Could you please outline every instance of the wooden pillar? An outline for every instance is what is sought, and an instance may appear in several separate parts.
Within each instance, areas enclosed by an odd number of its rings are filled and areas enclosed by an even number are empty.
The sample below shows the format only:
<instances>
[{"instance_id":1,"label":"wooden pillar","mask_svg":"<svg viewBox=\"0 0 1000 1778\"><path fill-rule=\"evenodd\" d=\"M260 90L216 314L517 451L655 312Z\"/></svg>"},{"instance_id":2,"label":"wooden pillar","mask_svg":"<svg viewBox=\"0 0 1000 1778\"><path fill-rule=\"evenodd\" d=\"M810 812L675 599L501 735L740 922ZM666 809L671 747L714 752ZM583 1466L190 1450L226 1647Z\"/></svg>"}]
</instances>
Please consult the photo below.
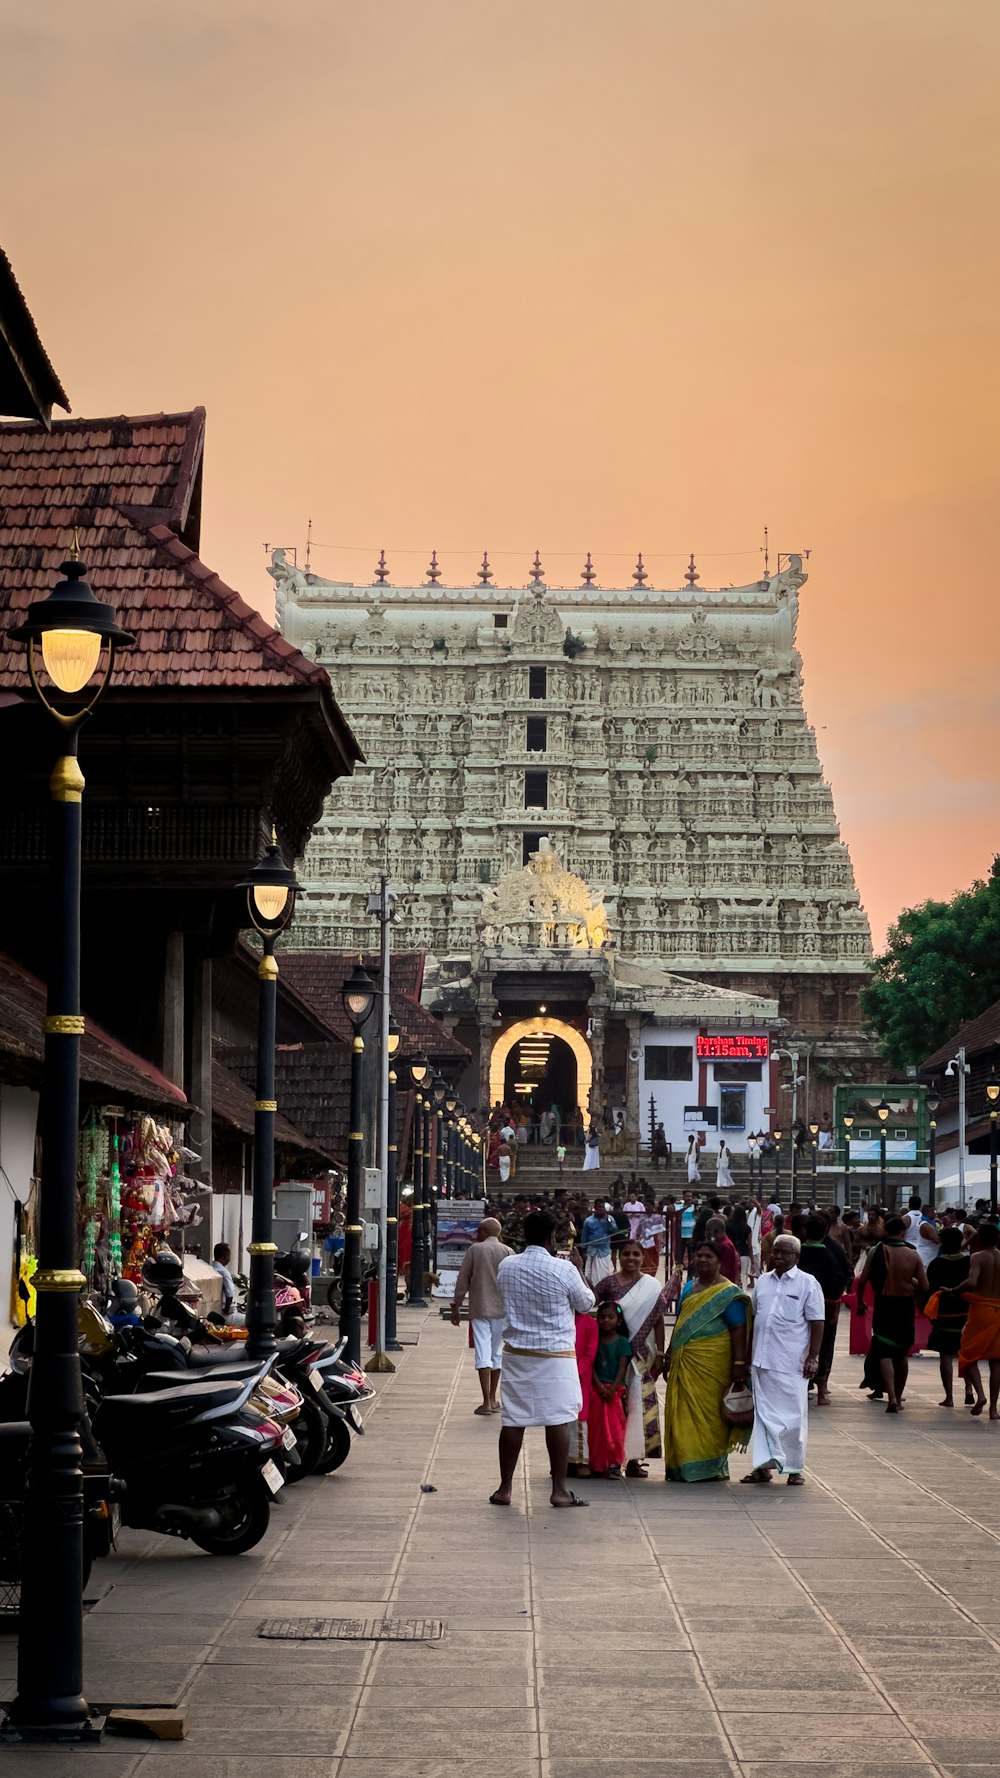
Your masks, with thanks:
<instances>
[{"instance_id":1,"label":"wooden pillar","mask_svg":"<svg viewBox=\"0 0 1000 1778\"><path fill-rule=\"evenodd\" d=\"M201 1157L197 1170L201 1179L210 1184L212 1175L212 959L197 950L191 960L188 976L189 1007L190 1011L188 1065L185 1090L190 1100L198 1109L190 1124L194 1147Z\"/></svg>"},{"instance_id":2,"label":"wooden pillar","mask_svg":"<svg viewBox=\"0 0 1000 1778\"><path fill-rule=\"evenodd\" d=\"M169 932L165 939L162 984L161 1039L160 1065L167 1077L182 1088L185 1076L184 1062L185 996L184 935L180 932Z\"/></svg>"}]
</instances>

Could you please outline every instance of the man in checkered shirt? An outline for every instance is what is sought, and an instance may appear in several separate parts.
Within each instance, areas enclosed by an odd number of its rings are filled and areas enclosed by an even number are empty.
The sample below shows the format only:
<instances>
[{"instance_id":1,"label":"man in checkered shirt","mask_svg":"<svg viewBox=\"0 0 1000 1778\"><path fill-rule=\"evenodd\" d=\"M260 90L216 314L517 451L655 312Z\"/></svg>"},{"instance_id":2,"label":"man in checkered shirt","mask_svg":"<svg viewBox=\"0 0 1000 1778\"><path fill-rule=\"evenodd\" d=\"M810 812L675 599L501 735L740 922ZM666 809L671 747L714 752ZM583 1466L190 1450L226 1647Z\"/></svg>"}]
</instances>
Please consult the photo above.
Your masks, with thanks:
<instances>
[{"instance_id":1,"label":"man in checkered shirt","mask_svg":"<svg viewBox=\"0 0 1000 1778\"><path fill-rule=\"evenodd\" d=\"M575 1316L595 1308L595 1297L572 1261L555 1255L553 1218L544 1212L532 1212L524 1219L525 1252L503 1258L496 1272L505 1310L502 1395L502 1425L499 1440L500 1486L489 1498L494 1505L510 1506L513 1480L526 1426L544 1425L552 1482L550 1501L555 1508L587 1505L567 1488L570 1431L582 1408L582 1394L576 1359Z\"/></svg>"}]
</instances>

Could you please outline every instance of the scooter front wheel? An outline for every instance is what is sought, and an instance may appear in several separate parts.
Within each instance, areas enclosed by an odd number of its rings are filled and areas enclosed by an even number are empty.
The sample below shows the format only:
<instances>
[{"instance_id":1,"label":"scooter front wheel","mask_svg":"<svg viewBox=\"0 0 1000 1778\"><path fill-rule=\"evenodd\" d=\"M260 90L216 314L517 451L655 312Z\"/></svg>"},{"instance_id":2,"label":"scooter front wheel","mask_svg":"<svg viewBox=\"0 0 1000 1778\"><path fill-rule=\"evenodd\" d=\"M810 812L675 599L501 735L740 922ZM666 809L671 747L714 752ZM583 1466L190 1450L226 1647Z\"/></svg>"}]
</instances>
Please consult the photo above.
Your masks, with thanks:
<instances>
[{"instance_id":1,"label":"scooter front wheel","mask_svg":"<svg viewBox=\"0 0 1000 1778\"><path fill-rule=\"evenodd\" d=\"M261 1541L268 1528L270 1516L270 1497L262 1477L254 1476L237 1486L218 1504L223 1522L219 1529L213 1532L192 1533L192 1542L211 1555L236 1555L244 1553Z\"/></svg>"},{"instance_id":2,"label":"scooter front wheel","mask_svg":"<svg viewBox=\"0 0 1000 1778\"><path fill-rule=\"evenodd\" d=\"M287 1484L295 1483L315 1472L324 1454L327 1438L328 1419L314 1399L305 1396L299 1414L292 1424L292 1430L296 1440L299 1463L288 1468L285 1479Z\"/></svg>"},{"instance_id":3,"label":"scooter front wheel","mask_svg":"<svg viewBox=\"0 0 1000 1778\"><path fill-rule=\"evenodd\" d=\"M351 1447L351 1435L346 1423L339 1418L330 1421L326 1449L316 1465L315 1474L329 1474L341 1467L350 1453Z\"/></svg>"}]
</instances>

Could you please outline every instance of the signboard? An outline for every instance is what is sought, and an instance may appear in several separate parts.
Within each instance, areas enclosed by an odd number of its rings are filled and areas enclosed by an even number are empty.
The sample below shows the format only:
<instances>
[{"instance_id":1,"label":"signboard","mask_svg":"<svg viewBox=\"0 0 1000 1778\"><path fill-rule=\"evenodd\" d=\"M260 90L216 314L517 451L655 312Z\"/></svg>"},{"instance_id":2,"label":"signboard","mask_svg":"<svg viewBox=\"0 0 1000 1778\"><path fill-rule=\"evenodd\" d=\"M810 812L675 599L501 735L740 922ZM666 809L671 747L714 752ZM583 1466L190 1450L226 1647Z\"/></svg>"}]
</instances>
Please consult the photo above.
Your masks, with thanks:
<instances>
[{"instance_id":1,"label":"signboard","mask_svg":"<svg viewBox=\"0 0 1000 1778\"><path fill-rule=\"evenodd\" d=\"M915 1164L917 1160L917 1139L886 1138L886 1163L904 1163ZM876 1164L880 1164L880 1141L878 1137L857 1139L852 1137L849 1144L851 1162L866 1162Z\"/></svg>"},{"instance_id":2,"label":"signboard","mask_svg":"<svg viewBox=\"0 0 1000 1778\"><path fill-rule=\"evenodd\" d=\"M737 1061L769 1060L769 1037L765 1034L737 1033L735 1034L712 1035L698 1034L696 1041L696 1054L699 1059L711 1059Z\"/></svg>"},{"instance_id":3,"label":"signboard","mask_svg":"<svg viewBox=\"0 0 1000 1778\"><path fill-rule=\"evenodd\" d=\"M719 1116L718 1107L714 1106L684 1106L683 1127L686 1132L699 1131L706 1132L710 1129L717 1129Z\"/></svg>"}]
</instances>

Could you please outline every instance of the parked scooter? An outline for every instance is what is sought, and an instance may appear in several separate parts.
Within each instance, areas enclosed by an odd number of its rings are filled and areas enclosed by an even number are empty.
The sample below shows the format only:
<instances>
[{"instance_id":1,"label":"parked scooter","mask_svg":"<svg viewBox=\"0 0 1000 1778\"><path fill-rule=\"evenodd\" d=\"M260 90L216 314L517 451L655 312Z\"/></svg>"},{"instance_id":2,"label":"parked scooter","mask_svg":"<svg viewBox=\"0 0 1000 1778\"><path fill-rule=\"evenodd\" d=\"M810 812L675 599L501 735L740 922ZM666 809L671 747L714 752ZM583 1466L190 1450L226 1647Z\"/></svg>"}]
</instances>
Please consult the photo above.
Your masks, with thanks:
<instances>
[{"instance_id":1,"label":"parked scooter","mask_svg":"<svg viewBox=\"0 0 1000 1778\"><path fill-rule=\"evenodd\" d=\"M23 1508L27 1459L32 1427L23 1419L0 1425L0 1622L16 1618L19 1612L23 1564ZM84 1468L83 1563L82 1585L86 1587L93 1560L108 1555L113 1547L121 1516L114 1484L103 1464L97 1472Z\"/></svg>"}]
</instances>

